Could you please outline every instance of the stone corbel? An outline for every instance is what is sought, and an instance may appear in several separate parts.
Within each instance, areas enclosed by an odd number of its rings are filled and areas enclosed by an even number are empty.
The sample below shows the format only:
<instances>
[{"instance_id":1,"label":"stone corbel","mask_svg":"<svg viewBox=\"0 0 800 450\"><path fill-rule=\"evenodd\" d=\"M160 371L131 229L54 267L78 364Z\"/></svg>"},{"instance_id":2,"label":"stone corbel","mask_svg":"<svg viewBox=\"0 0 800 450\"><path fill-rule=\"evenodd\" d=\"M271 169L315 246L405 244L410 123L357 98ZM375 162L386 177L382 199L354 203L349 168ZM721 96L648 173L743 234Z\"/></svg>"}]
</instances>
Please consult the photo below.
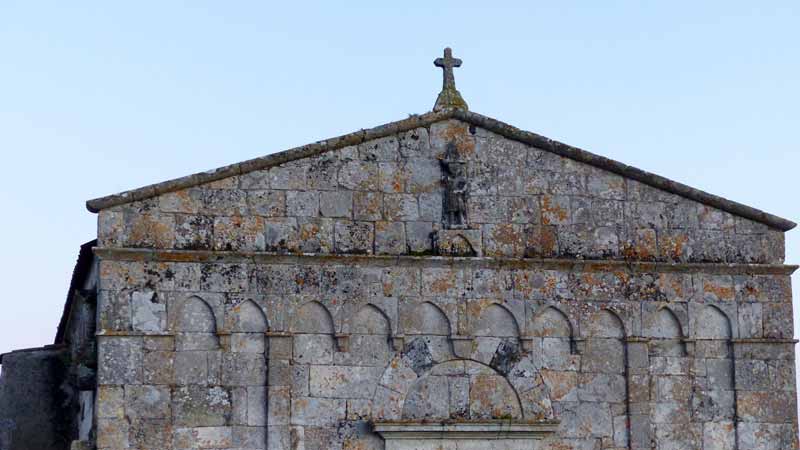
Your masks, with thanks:
<instances>
[{"instance_id":1,"label":"stone corbel","mask_svg":"<svg viewBox=\"0 0 800 450\"><path fill-rule=\"evenodd\" d=\"M695 343L696 343L695 339L687 338L683 338L682 341L682 345L683 343L685 353L687 357L694 357L695 353Z\"/></svg>"},{"instance_id":2,"label":"stone corbel","mask_svg":"<svg viewBox=\"0 0 800 450\"><path fill-rule=\"evenodd\" d=\"M522 347L524 353L528 354L536 350L534 346L536 342L537 338L532 336L521 336L520 339Z\"/></svg>"},{"instance_id":3,"label":"stone corbel","mask_svg":"<svg viewBox=\"0 0 800 450\"><path fill-rule=\"evenodd\" d=\"M405 336L403 335L397 335L390 337L390 344L392 348L395 352L402 352L404 349L405 340Z\"/></svg>"},{"instance_id":4,"label":"stone corbel","mask_svg":"<svg viewBox=\"0 0 800 450\"><path fill-rule=\"evenodd\" d=\"M455 355L462 358L468 358L471 356L473 349L473 337L469 336L451 335L449 339L452 345Z\"/></svg>"},{"instance_id":5,"label":"stone corbel","mask_svg":"<svg viewBox=\"0 0 800 450\"><path fill-rule=\"evenodd\" d=\"M349 352L350 348L350 334L335 334L335 338L337 350L339 352Z\"/></svg>"}]
</instances>

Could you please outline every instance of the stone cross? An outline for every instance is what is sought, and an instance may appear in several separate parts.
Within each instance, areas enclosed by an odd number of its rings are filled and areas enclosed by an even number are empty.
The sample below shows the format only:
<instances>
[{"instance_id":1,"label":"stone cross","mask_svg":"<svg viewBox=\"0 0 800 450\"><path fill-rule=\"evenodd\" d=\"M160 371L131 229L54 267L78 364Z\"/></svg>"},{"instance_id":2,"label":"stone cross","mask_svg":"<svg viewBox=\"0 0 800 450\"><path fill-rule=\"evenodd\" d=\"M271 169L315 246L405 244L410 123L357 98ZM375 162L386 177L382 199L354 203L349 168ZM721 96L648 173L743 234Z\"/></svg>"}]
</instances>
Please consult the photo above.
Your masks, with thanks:
<instances>
[{"instance_id":1,"label":"stone cross","mask_svg":"<svg viewBox=\"0 0 800 450\"><path fill-rule=\"evenodd\" d=\"M467 104L463 99L455 86L453 68L461 66L462 62L460 59L452 57L452 51L449 47L444 49L444 58L438 58L434 61L434 65L443 69L443 86L434 107L434 111L438 111L451 108L455 108L467 110L468 108Z\"/></svg>"},{"instance_id":2,"label":"stone cross","mask_svg":"<svg viewBox=\"0 0 800 450\"><path fill-rule=\"evenodd\" d=\"M453 69L455 67L460 67L462 64L462 60L457 58L452 58L452 49L448 47L444 49L444 58L438 58L434 61L434 65L443 69L443 89L455 89L455 83Z\"/></svg>"}]
</instances>

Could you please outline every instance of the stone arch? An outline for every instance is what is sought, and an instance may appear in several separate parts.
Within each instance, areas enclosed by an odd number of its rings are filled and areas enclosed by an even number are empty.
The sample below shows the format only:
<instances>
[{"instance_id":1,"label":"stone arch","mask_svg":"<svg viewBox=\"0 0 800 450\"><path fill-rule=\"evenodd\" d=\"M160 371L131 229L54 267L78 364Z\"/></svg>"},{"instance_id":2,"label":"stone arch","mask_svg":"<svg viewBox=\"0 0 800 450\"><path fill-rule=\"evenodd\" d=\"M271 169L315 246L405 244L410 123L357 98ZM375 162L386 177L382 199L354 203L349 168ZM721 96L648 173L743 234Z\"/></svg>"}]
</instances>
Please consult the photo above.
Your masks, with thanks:
<instances>
[{"instance_id":1,"label":"stone arch","mask_svg":"<svg viewBox=\"0 0 800 450\"><path fill-rule=\"evenodd\" d=\"M473 330L473 335L478 336L507 337L518 337L520 334L520 328L518 323L512 312L504 306L497 303L493 303L488 306L483 308L479 317Z\"/></svg>"},{"instance_id":2,"label":"stone arch","mask_svg":"<svg viewBox=\"0 0 800 450\"><path fill-rule=\"evenodd\" d=\"M334 351L334 336L335 328L332 315L324 305L316 301L309 301L297 310L291 323L290 330L293 335L293 356L295 364L332 364Z\"/></svg>"},{"instance_id":3,"label":"stone arch","mask_svg":"<svg viewBox=\"0 0 800 450\"><path fill-rule=\"evenodd\" d=\"M648 334L651 339L650 346L650 354L656 356L676 356L680 357L685 355L685 347L683 341L683 328L676 314L669 308L665 306L658 309L655 313L648 331Z\"/></svg>"},{"instance_id":4,"label":"stone arch","mask_svg":"<svg viewBox=\"0 0 800 450\"><path fill-rule=\"evenodd\" d=\"M407 335L428 335L449 336L451 333L451 326L450 321L440 307L431 302L427 301L416 306L413 310L411 315L405 323L404 332Z\"/></svg>"},{"instance_id":5,"label":"stone arch","mask_svg":"<svg viewBox=\"0 0 800 450\"><path fill-rule=\"evenodd\" d=\"M566 314L555 306L548 305L535 315L533 321L532 326L531 335L539 337L564 337L569 338L573 337L573 326Z\"/></svg>"},{"instance_id":6,"label":"stone arch","mask_svg":"<svg viewBox=\"0 0 800 450\"><path fill-rule=\"evenodd\" d=\"M425 345L430 353L433 361L445 361L453 358L454 354L450 338L452 332L450 320L439 306L432 302L428 301L416 305L410 311L403 322L403 330L406 337L406 345L411 348L417 348L421 345Z\"/></svg>"},{"instance_id":7,"label":"stone arch","mask_svg":"<svg viewBox=\"0 0 800 450\"><path fill-rule=\"evenodd\" d=\"M418 373L408 367L414 363L408 357L398 357L389 364L373 399L374 407L374 420L458 420L517 419L527 418L517 390L507 378L490 367L482 363L467 359L453 359L433 365ZM553 416L549 401L539 408L549 411L549 417Z\"/></svg>"},{"instance_id":8,"label":"stone arch","mask_svg":"<svg viewBox=\"0 0 800 450\"><path fill-rule=\"evenodd\" d=\"M655 314L654 326L651 329L650 337L661 338L674 339L683 337L683 330L682 325L676 314L669 307L661 307Z\"/></svg>"},{"instance_id":9,"label":"stone arch","mask_svg":"<svg viewBox=\"0 0 800 450\"><path fill-rule=\"evenodd\" d=\"M585 327L585 336L588 338L624 338L626 334L624 323L617 313L605 308L603 308L592 315Z\"/></svg>"},{"instance_id":10,"label":"stone arch","mask_svg":"<svg viewBox=\"0 0 800 450\"><path fill-rule=\"evenodd\" d=\"M217 334L217 321L212 307L201 297L194 295L184 300L178 309L178 315L176 319L176 351L215 350L220 346Z\"/></svg>"},{"instance_id":11,"label":"stone arch","mask_svg":"<svg viewBox=\"0 0 800 450\"><path fill-rule=\"evenodd\" d=\"M475 344L470 355L471 359L491 366L505 373L519 355L521 350L519 341L520 331L517 320L509 309L497 303L493 303L483 308L473 328L473 333L475 337Z\"/></svg>"},{"instance_id":12,"label":"stone arch","mask_svg":"<svg viewBox=\"0 0 800 450\"><path fill-rule=\"evenodd\" d=\"M338 356L340 359L339 363L348 365L384 367L391 357L390 337L391 333L391 322L388 316L379 308L372 304L366 304L361 307L355 315L348 320L350 335L345 338L349 349Z\"/></svg>"},{"instance_id":13,"label":"stone arch","mask_svg":"<svg viewBox=\"0 0 800 450\"><path fill-rule=\"evenodd\" d=\"M366 304L358 310L358 312L350 320L350 332L353 334L376 335L391 335L391 322L387 315L379 308L372 304Z\"/></svg>"},{"instance_id":14,"label":"stone arch","mask_svg":"<svg viewBox=\"0 0 800 450\"><path fill-rule=\"evenodd\" d=\"M333 334L335 331L334 321L332 315L324 305L317 301L309 301L296 311L290 329L293 333L320 334Z\"/></svg>"},{"instance_id":15,"label":"stone arch","mask_svg":"<svg viewBox=\"0 0 800 450\"><path fill-rule=\"evenodd\" d=\"M573 327L567 316L561 310L554 306L546 306L534 316L530 333L533 344L533 353L538 359L538 366L553 369L567 369L570 357L574 352L574 342Z\"/></svg>"},{"instance_id":16,"label":"stone arch","mask_svg":"<svg viewBox=\"0 0 800 450\"><path fill-rule=\"evenodd\" d=\"M733 333L731 322L727 314L715 305L707 305L700 311L698 321L700 325L696 331L696 337L702 339L732 339Z\"/></svg>"},{"instance_id":17,"label":"stone arch","mask_svg":"<svg viewBox=\"0 0 800 450\"><path fill-rule=\"evenodd\" d=\"M212 308L205 300L198 296L194 295L184 300L180 308L176 326L177 331L182 332L211 333L215 333L217 329L216 318Z\"/></svg>"},{"instance_id":18,"label":"stone arch","mask_svg":"<svg viewBox=\"0 0 800 450\"><path fill-rule=\"evenodd\" d=\"M254 333L258 332L262 333L268 331L268 322L267 317L261 307L252 300L248 299L232 308L231 313L231 331L236 332L250 332Z\"/></svg>"}]
</instances>

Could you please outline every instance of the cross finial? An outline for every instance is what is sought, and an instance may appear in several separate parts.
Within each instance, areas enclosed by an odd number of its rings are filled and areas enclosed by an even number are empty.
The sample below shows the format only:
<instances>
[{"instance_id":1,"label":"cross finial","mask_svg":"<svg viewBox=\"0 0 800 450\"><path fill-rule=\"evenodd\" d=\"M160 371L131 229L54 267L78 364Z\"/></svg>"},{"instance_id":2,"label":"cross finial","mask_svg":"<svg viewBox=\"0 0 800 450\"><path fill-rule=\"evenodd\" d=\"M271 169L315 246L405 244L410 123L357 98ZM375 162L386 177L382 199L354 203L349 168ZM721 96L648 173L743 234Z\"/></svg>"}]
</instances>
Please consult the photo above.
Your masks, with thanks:
<instances>
[{"instance_id":1,"label":"cross finial","mask_svg":"<svg viewBox=\"0 0 800 450\"><path fill-rule=\"evenodd\" d=\"M462 62L460 59L452 57L452 49L448 47L444 49L444 58L438 58L434 61L434 65L443 69L443 85L442 90L438 97L434 107L434 111L450 108L468 109L467 103L463 99L455 86L453 68L461 66Z\"/></svg>"}]
</instances>

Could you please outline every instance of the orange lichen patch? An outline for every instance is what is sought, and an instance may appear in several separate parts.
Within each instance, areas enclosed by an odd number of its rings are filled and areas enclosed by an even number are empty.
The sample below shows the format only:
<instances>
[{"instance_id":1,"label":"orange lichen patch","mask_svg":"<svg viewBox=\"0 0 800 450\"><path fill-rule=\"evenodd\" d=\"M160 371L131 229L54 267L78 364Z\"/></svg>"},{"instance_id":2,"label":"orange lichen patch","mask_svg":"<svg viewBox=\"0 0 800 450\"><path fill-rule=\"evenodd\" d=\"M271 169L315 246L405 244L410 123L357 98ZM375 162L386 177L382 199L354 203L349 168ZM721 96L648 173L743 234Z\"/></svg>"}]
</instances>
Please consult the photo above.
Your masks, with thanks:
<instances>
[{"instance_id":1,"label":"orange lichen patch","mask_svg":"<svg viewBox=\"0 0 800 450\"><path fill-rule=\"evenodd\" d=\"M174 230L170 223L161 217L147 214L143 214L138 216L132 221L130 225L128 238L131 244L141 246L151 246L155 248L169 248L172 244L174 240Z\"/></svg>"},{"instance_id":2,"label":"orange lichen patch","mask_svg":"<svg viewBox=\"0 0 800 450\"><path fill-rule=\"evenodd\" d=\"M448 292L451 289L455 287L455 280L452 274L448 277L445 277L434 280L430 285L431 292L439 294L443 294Z\"/></svg>"},{"instance_id":3,"label":"orange lichen patch","mask_svg":"<svg viewBox=\"0 0 800 450\"><path fill-rule=\"evenodd\" d=\"M561 206L554 203L549 196L542 196L541 202L542 212L542 224L548 225L555 222L562 223L567 221L569 217L569 212Z\"/></svg>"},{"instance_id":4,"label":"orange lichen patch","mask_svg":"<svg viewBox=\"0 0 800 450\"><path fill-rule=\"evenodd\" d=\"M712 294L721 300L732 300L734 297L734 291L733 287L721 286L708 281L703 282L703 288L704 292Z\"/></svg>"},{"instance_id":5,"label":"orange lichen patch","mask_svg":"<svg viewBox=\"0 0 800 450\"><path fill-rule=\"evenodd\" d=\"M451 123L441 131L441 138L447 142L452 142L455 146L460 157L467 159L475 153L475 143L474 139L469 132L467 125L462 123Z\"/></svg>"},{"instance_id":6,"label":"orange lichen patch","mask_svg":"<svg viewBox=\"0 0 800 450\"><path fill-rule=\"evenodd\" d=\"M521 236L517 229L511 224L498 224L492 231L492 239L493 239L500 244L515 247L519 247L522 243Z\"/></svg>"},{"instance_id":7,"label":"orange lichen patch","mask_svg":"<svg viewBox=\"0 0 800 450\"><path fill-rule=\"evenodd\" d=\"M553 255L557 253L557 241L555 229L552 227L545 227L540 227L540 236L539 240L540 246L540 254L544 256Z\"/></svg>"},{"instance_id":8,"label":"orange lichen patch","mask_svg":"<svg viewBox=\"0 0 800 450\"><path fill-rule=\"evenodd\" d=\"M679 234L677 235L663 235L661 241L661 247L662 255L673 260L680 260L685 253L686 249L685 247L689 240L688 236L683 234Z\"/></svg>"}]
</instances>

